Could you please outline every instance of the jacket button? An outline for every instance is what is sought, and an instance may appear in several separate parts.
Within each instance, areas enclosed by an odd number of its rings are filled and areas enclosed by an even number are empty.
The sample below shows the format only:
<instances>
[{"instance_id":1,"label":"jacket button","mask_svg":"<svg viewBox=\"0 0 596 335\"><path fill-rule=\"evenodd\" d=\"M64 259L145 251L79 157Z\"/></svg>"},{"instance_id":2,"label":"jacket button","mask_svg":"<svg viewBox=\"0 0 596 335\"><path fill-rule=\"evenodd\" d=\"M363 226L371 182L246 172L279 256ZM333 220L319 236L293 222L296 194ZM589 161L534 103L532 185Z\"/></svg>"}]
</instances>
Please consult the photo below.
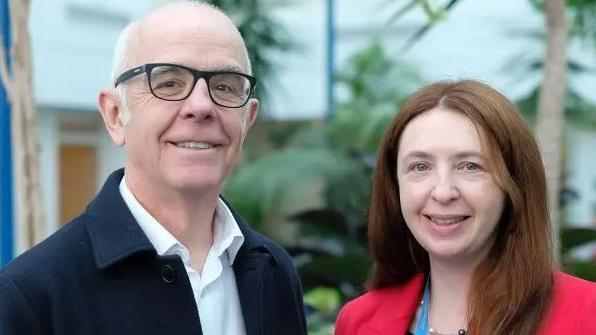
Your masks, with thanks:
<instances>
[{"instance_id":1,"label":"jacket button","mask_svg":"<svg viewBox=\"0 0 596 335\"><path fill-rule=\"evenodd\" d=\"M161 276L162 274L162 279L167 283L173 283L176 279L176 274L172 266L170 265L165 265L162 269Z\"/></svg>"}]
</instances>

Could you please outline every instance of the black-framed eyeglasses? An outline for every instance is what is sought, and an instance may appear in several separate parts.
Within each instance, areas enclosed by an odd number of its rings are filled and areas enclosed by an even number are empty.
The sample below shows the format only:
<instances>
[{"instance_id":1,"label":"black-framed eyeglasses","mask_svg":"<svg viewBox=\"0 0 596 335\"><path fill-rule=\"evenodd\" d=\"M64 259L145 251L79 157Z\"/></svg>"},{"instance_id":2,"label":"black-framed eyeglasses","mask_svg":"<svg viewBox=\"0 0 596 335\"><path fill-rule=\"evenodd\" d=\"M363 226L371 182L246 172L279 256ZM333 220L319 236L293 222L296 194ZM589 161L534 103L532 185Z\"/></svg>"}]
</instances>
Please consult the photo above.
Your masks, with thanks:
<instances>
[{"instance_id":1,"label":"black-framed eyeglasses","mask_svg":"<svg viewBox=\"0 0 596 335\"><path fill-rule=\"evenodd\" d=\"M251 97L256 83L256 78L245 74L232 71L201 71L180 65L167 63L150 63L137 67L133 68L121 74L116 80L115 87L124 82L140 74L146 73L150 90L155 97L163 100L172 101L179 101L184 100L189 97L199 79L204 78L206 82L211 100L216 104L223 107L236 108L244 106Z\"/></svg>"}]
</instances>

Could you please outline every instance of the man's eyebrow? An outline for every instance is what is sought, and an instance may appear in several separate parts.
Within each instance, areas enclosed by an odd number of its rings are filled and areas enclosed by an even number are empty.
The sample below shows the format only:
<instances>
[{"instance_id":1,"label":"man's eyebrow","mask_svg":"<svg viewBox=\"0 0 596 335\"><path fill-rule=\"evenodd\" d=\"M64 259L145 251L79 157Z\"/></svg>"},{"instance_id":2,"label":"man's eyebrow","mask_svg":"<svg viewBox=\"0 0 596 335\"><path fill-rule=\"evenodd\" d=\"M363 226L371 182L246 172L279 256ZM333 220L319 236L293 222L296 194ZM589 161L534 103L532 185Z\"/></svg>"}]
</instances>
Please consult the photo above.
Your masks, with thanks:
<instances>
[{"instance_id":1,"label":"man's eyebrow","mask_svg":"<svg viewBox=\"0 0 596 335\"><path fill-rule=\"evenodd\" d=\"M233 72L244 73L244 70L238 66L236 65L229 64L227 65L216 67L215 67L210 71L214 71Z\"/></svg>"}]
</instances>

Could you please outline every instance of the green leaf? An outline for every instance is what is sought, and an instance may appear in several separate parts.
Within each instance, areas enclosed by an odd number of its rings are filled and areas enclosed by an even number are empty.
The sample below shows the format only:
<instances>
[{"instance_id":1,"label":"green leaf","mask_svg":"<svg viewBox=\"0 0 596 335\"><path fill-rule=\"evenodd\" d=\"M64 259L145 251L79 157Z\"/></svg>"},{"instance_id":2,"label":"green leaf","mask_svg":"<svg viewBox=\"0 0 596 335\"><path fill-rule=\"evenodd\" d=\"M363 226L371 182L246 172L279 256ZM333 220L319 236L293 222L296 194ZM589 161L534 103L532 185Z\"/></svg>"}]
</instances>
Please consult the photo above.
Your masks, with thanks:
<instances>
[{"instance_id":1,"label":"green leaf","mask_svg":"<svg viewBox=\"0 0 596 335\"><path fill-rule=\"evenodd\" d=\"M561 227L561 250L563 255L567 254L572 249L586 244L591 243L596 241L596 229L592 228L584 227Z\"/></svg>"},{"instance_id":2,"label":"green leaf","mask_svg":"<svg viewBox=\"0 0 596 335\"><path fill-rule=\"evenodd\" d=\"M339 153L331 150L321 149L312 149L291 148L277 151L251 162L237 170L226 185L226 194L234 194L235 199L242 196L261 203L263 211L279 214L279 206L285 192L295 189L297 185L306 181L318 179L325 180L349 173L354 167L354 163Z\"/></svg>"},{"instance_id":3,"label":"green leaf","mask_svg":"<svg viewBox=\"0 0 596 335\"><path fill-rule=\"evenodd\" d=\"M348 283L355 287L361 287L367 276L371 264L367 254L350 254L342 256L324 256L316 257L310 262L298 268L306 287L313 287L319 285L324 285L328 286L339 287L343 284Z\"/></svg>"},{"instance_id":4,"label":"green leaf","mask_svg":"<svg viewBox=\"0 0 596 335\"><path fill-rule=\"evenodd\" d=\"M576 261L574 262L569 262L564 264L565 271L575 276L591 281L596 282L596 263L588 261Z\"/></svg>"},{"instance_id":5,"label":"green leaf","mask_svg":"<svg viewBox=\"0 0 596 335\"><path fill-rule=\"evenodd\" d=\"M345 217L338 211L331 208L323 208L321 209L312 209L300 212L291 216L290 219L301 223L304 225L310 225L319 232L323 230L327 233L324 235L336 234L339 236L347 236L349 231Z\"/></svg>"},{"instance_id":6,"label":"green leaf","mask_svg":"<svg viewBox=\"0 0 596 335\"><path fill-rule=\"evenodd\" d=\"M304 303L312 306L316 308L321 312L327 314L331 314L337 310L341 301L341 296L337 289L329 287L317 286L304 294Z\"/></svg>"}]
</instances>

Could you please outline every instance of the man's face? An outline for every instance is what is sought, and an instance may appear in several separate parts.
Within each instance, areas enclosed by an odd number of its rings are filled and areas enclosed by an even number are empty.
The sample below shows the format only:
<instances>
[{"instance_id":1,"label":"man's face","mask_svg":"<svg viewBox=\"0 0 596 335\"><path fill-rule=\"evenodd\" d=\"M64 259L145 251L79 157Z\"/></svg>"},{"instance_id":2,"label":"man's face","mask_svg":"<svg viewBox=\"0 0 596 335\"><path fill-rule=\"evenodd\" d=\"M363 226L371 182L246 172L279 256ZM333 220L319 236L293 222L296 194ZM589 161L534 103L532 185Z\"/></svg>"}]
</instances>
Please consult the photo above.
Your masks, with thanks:
<instances>
[{"instance_id":1,"label":"man's face","mask_svg":"<svg viewBox=\"0 0 596 335\"><path fill-rule=\"evenodd\" d=\"M245 106L238 108L229 108L218 106L211 100L205 80L200 79L187 99L182 101L165 101L157 98L151 93L146 75L139 75L126 82L126 101L130 115L122 128L124 145L127 152L126 173L138 183L149 183L154 191L161 192L179 191L202 192L218 192L239 157L246 132L256 117L258 102L252 98ZM219 17L206 13L200 16L177 12L149 18L146 23L138 29L139 33L131 35L130 51L136 65L161 62L178 64L205 71L230 70L247 73L246 55L242 52L241 42L228 22Z\"/></svg>"}]
</instances>

